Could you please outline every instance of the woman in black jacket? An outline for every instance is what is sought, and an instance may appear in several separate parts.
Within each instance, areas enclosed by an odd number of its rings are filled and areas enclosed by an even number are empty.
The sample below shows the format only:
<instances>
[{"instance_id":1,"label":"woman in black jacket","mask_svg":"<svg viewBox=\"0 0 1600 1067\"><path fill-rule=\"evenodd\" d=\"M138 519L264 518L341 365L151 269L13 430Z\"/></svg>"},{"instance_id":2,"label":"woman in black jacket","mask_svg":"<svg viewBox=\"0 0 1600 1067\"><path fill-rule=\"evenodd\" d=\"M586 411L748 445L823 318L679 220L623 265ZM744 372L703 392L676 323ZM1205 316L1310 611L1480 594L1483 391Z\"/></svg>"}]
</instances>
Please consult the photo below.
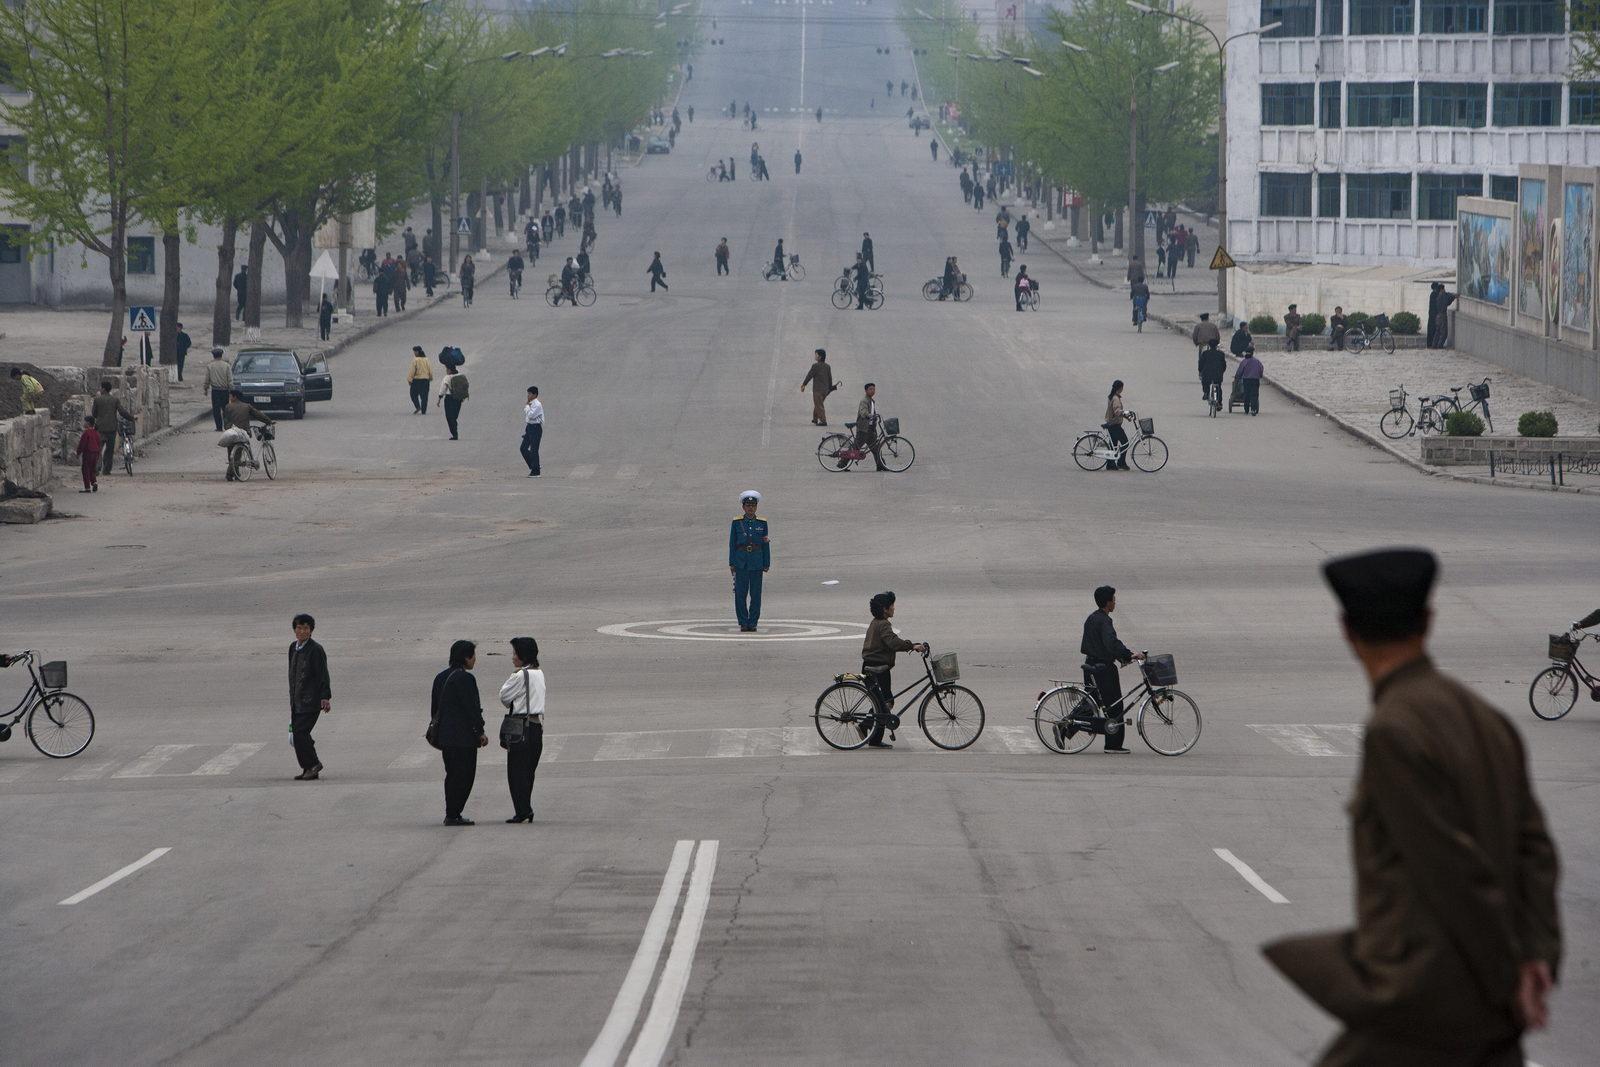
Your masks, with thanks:
<instances>
[{"instance_id":1,"label":"woman in black jacket","mask_svg":"<svg viewBox=\"0 0 1600 1067\"><path fill-rule=\"evenodd\" d=\"M473 820L465 818L462 812L474 784L478 749L488 745L478 685L472 672L476 659L474 642L459 639L451 645L449 666L435 677L432 687L431 714L435 724L435 741L441 750L445 771L444 789L446 813L444 824L454 826L474 825Z\"/></svg>"}]
</instances>

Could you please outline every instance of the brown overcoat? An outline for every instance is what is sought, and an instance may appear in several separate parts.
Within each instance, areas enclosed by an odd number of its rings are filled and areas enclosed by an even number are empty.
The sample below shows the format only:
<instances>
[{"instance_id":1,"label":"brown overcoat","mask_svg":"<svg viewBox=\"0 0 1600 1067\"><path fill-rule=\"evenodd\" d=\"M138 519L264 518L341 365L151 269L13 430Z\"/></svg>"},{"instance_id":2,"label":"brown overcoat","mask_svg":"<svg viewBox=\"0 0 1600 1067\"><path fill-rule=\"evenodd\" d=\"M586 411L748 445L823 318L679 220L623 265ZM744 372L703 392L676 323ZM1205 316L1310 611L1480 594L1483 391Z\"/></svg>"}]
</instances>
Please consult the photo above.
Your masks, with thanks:
<instances>
[{"instance_id":1,"label":"brown overcoat","mask_svg":"<svg viewBox=\"0 0 1600 1067\"><path fill-rule=\"evenodd\" d=\"M1557 856L1531 788L1522 743L1508 719L1422 657L1379 681L1364 740L1361 771L1350 806L1357 914L1356 929L1287 939L1265 946L1266 957L1311 998L1347 1027L1319 1061L1322 1065L1521 1065L1520 1029L1511 1010L1521 963L1536 959L1559 965L1560 935L1556 898Z\"/></svg>"}]
</instances>

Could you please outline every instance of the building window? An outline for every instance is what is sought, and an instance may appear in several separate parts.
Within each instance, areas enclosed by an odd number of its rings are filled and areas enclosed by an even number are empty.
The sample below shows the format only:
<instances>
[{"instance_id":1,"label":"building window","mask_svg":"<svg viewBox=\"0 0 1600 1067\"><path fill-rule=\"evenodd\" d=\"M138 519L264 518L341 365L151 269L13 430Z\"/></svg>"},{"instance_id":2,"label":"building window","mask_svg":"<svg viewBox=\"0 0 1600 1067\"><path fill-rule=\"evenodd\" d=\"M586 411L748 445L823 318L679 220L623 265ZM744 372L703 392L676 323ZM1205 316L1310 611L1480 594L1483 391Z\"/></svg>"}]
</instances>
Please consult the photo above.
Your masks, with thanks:
<instances>
[{"instance_id":1,"label":"building window","mask_svg":"<svg viewBox=\"0 0 1600 1067\"><path fill-rule=\"evenodd\" d=\"M1346 176L1347 194L1347 213L1348 218L1407 219L1411 218L1411 175L1404 173L1392 174L1354 174Z\"/></svg>"},{"instance_id":2,"label":"building window","mask_svg":"<svg viewBox=\"0 0 1600 1067\"><path fill-rule=\"evenodd\" d=\"M1459 196L1481 196L1483 191L1483 180L1481 175L1439 174L1420 173L1418 177L1418 219L1429 221L1447 221L1456 219L1456 201Z\"/></svg>"},{"instance_id":3,"label":"building window","mask_svg":"<svg viewBox=\"0 0 1600 1067\"><path fill-rule=\"evenodd\" d=\"M26 143L24 138L16 136L0 136L0 168L5 168L13 170L25 176L27 166Z\"/></svg>"},{"instance_id":4,"label":"building window","mask_svg":"<svg viewBox=\"0 0 1600 1067\"><path fill-rule=\"evenodd\" d=\"M1600 82L1572 82L1569 89L1569 112L1568 123L1575 125L1600 125Z\"/></svg>"},{"instance_id":5,"label":"building window","mask_svg":"<svg viewBox=\"0 0 1600 1067\"><path fill-rule=\"evenodd\" d=\"M1349 127L1404 126L1413 125L1413 82L1376 82L1372 83L1351 83L1346 86L1347 104L1347 123Z\"/></svg>"},{"instance_id":6,"label":"building window","mask_svg":"<svg viewBox=\"0 0 1600 1067\"><path fill-rule=\"evenodd\" d=\"M22 262L25 239L29 229L25 226L0 226L0 265L14 265Z\"/></svg>"},{"instance_id":7,"label":"building window","mask_svg":"<svg viewBox=\"0 0 1600 1067\"><path fill-rule=\"evenodd\" d=\"M1338 218L1340 214L1340 175L1335 173L1325 173L1317 175L1317 218Z\"/></svg>"},{"instance_id":8,"label":"building window","mask_svg":"<svg viewBox=\"0 0 1600 1067\"><path fill-rule=\"evenodd\" d=\"M1501 35L1560 34L1565 31L1565 4L1560 0L1496 0L1494 19L1494 34Z\"/></svg>"},{"instance_id":9,"label":"building window","mask_svg":"<svg viewBox=\"0 0 1600 1067\"><path fill-rule=\"evenodd\" d=\"M1419 102L1419 126L1446 126L1480 128L1487 124L1487 85L1466 83L1435 83L1423 82L1418 84Z\"/></svg>"},{"instance_id":10,"label":"building window","mask_svg":"<svg viewBox=\"0 0 1600 1067\"><path fill-rule=\"evenodd\" d=\"M1350 0L1350 19L1349 34L1354 35L1410 35L1414 28L1414 11L1413 0Z\"/></svg>"},{"instance_id":11,"label":"building window","mask_svg":"<svg viewBox=\"0 0 1600 1067\"><path fill-rule=\"evenodd\" d=\"M156 269L155 264L155 237L129 237L127 241L127 269L129 274L154 274Z\"/></svg>"},{"instance_id":12,"label":"building window","mask_svg":"<svg viewBox=\"0 0 1600 1067\"><path fill-rule=\"evenodd\" d=\"M1508 83L1495 85L1493 114L1495 126L1556 126L1560 122L1561 87L1559 83Z\"/></svg>"},{"instance_id":13,"label":"building window","mask_svg":"<svg viewBox=\"0 0 1600 1067\"><path fill-rule=\"evenodd\" d=\"M1312 175L1308 174L1263 173L1260 177L1260 217L1273 217L1309 218L1311 214Z\"/></svg>"},{"instance_id":14,"label":"building window","mask_svg":"<svg viewBox=\"0 0 1600 1067\"><path fill-rule=\"evenodd\" d=\"M1313 124L1313 97L1314 87L1312 83L1275 83L1261 85L1261 123L1267 126L1308 126Z\"/></svg>"},{"instance_id":15,"label":"building window","mask_svg":"<svg viewBox=\"0 0 1600 1067\"><path fill-rule=\"evenodd\" d=\"M1518 198L1518 178L1513 176L1490 175L1490 197L1499 200L1515 202Z\"/></svg>"},{"instance_id":16,"label":"building window","mask_svg":"<svg viewBox=\"0 0 1600 1067\"><path fill-rule=\"evenodd\" d=\"M1325 36L1341 36L1344 31L1344 15L1343 0L1323 0L1321 11L1321 33Z\"/></svg>"},{"instance_id":17,"label":"building window","mask_svg":"<svg viewBox=\"0 0 1600 1067\"><path fill-rule=\"evenodd\" d=\"M1421 0L1421 32L1439 34L1485 33L1488 25L1488 0Z\"/></svg>"},{"instance_id":18,"label":"building window","mask_svg":"<svg viewBox=\"0 0 1600 1067\"><path fill-rule=\"evenodd\" d=\"M1335 129L1341 126L1341 83L1337 81L1327 81L1320 84L1320 100L1319 125L1326 129Z\"/></svg>"},{"instance_id":19,"label":"building window","mask_svg":"<svg viewBox=\"0 0 1600 1067\"><path fill-rule=\"evenodd\" d=\"M1260 15L1260 26L1281 21L1281 26L1265 35L1269 37L1314 37L1316 8L1315 0L1261 0Z\"/></svg>"}]
</instances>

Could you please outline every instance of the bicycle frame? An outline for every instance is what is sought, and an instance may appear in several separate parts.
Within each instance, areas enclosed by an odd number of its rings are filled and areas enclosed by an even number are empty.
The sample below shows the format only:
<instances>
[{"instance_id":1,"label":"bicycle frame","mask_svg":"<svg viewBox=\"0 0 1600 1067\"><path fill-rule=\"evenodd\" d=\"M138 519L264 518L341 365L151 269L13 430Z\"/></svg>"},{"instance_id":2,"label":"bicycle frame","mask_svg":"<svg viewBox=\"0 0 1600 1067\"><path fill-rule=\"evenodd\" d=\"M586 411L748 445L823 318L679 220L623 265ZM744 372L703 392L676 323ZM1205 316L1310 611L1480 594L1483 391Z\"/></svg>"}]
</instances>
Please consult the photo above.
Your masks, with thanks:
<instances>
[{"instance_id":1,"label":"bicycle frame","mask_svg":"<svg viewBox=\"0 0 1600 1067\"><path fill-rule=\"evenodd\" d=\"M50 691L44 687L35 667L32 651L25 651L13 662L13 666L19 660L25 663L30 679L29 687L20 700L12 709L0 715L0 720L9 719L8 725L15 725L37 701L41 699Z\"/></svg>"}]
</instances>

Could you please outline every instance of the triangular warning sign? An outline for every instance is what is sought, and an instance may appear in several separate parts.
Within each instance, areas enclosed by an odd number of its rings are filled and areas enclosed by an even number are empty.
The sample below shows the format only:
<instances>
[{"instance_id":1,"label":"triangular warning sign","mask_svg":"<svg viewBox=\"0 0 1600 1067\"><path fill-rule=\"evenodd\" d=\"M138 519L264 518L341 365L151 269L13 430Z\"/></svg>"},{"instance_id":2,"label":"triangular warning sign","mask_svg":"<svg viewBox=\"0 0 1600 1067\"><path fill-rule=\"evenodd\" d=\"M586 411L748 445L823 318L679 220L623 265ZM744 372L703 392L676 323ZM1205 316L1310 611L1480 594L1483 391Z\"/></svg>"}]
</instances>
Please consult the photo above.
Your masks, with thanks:
<instances>
[{"instance_id":1,"label":"triangular warning sign","mask_svg":"<svg viewBox=\"0 0 1600 1067\"><path fill-rule=\"evenodd\" d=\"M1209 266L1212 271L1237 267L1234 260L1220 244L1216 249Z\"/></svg>"},{"instance_id":2,"label":"triangular warning sign","mask_svg":"<svg viewBox=\"0 0 1600 1067\"><path fill-rule=\"evenodd\" d=\"M147 308L143 307L138 307L133 310L133 315L130 330L134 332L152 332L156 330L156 325Z\"/></svg>"}]
</instances>

